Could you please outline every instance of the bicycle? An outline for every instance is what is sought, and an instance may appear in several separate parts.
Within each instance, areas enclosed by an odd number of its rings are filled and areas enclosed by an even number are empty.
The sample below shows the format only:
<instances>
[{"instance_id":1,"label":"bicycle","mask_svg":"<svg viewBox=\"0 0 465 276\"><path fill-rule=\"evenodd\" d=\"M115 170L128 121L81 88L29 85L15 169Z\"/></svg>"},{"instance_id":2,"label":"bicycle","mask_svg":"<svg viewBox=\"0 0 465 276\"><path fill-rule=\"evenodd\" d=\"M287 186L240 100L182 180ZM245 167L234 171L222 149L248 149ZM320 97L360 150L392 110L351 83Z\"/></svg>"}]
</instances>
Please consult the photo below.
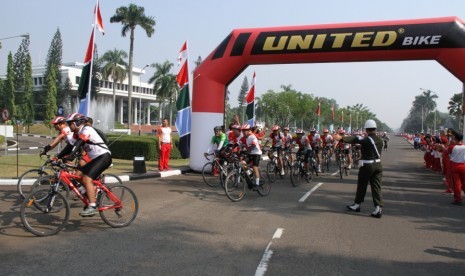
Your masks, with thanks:
<instances>
[{"instance_id":1,"label":"bicycle","mask_svg":"<svg viewBox=\"0 0 465 276\"><path fill-rule=\"evenodd\" d=\"M82 177L69 171L69 169L76 169L76 166L71 165L58 161L52 161L50 165L60 167L55 178L51 178L50 189L39 189L33 190L31 194L27 196L21 205L20 212L21 222L28 231L37 236L48 236L56 234L62 230L66 225L69 219L70 213L70 205L67 198L59 192L60 183L64 183L69 189L73 191L86 207L89 205L89 201L80 190L79 184ZM105 223L112 227L116 228L128 226L136 218L139 206L137 197L131 189L123 185L110 186L103 183L101 178L93 181L96 191L97 207L100 216Z\"/></svg>"},{"instance_id":2,"label":"bicycle","mask_svg":"<svg viewBox=\"0 0 465 276\"><path fill-rule=\"evenodd\" d=\"M316 154L314 150L312 149L310 152L308 160L311 174L316 174L314 175L318 176L318 166L316 158Z\"/></svg>"},{"instance_id":3,"label":"bicycle","mask_svg":"<svg viewBox=\"0 0 465 276\"><path fill-rule=\"evenodd\" d=\"M348 162L347 157L343 150L339 149L337 149L336 152L336 158L339 169L340 179L343 179L344 174L346 176L350 175L349 174L349 171L347 163Z\"/></svg>"},{"instance_id":4,"label":"bicycle","mask_svg":"<svg viewBox=\"0 0 465 276\"><path fill-rule=\"evenodd\" d=\"M290 175L291 184L295 187L299 186L304 178L307 183L309 183L313 180L312 176L308 174L306 169L305 162L305 155L303 154L297 154L291 170Z\"/></svg>"},{"instance_id":5,"label":"bicycle","mask_svg":"<svg viewBox=\"0 0 465 276\"><path fill-rule=\"evenodd\" d=\"M21 198L25 199L24 198L31 193L33 184L42 176L51 175L55 174L57 169L51 165L52 160L50 159L50 155L47 155L47 158L44 163L40 168L36 169L32 169L28 170L21 175L18 179L17 186L17 190ZM69 194L69 188L68 191ZM65 184L63 187L64 188Z\"/></svg>"},{"instance_id":6,"label":"bicycle","mask_svg":"<svg viewBox=\"0 0 465 276\"><path fill-rule=\"evenodd\" d=\"M360 153L360 146L355 145L352 150L352 161L353 167L354 169L358 169L359 165Z\"/></svg>"},{"instance_id":7,"label":"bicycle","mask_svg":"<svg viewBox=\"0 0 465 276\"><path fill-rule=\"evenodd\" d=\"M288 174L290 165L288 160L289 158L285 152L283 151L282 159L283 167L284 174L282 176L281 172L280 167L278 163L278 159L277 152L270 149L269 152L268 157L269 155L270 159L267 164L267 171L269 175L270 173L273 183L276 179L276 175L279 175L281 179L285 179L283 178Z\"/></svg>"},{"instance_id":8,"label":"bicycle","mask_svg":"<svg viewBox=\"0 0 465 276\"><path fill-rule=\"evenodd\" d=\"M221 165L221 159L214 153L210 154L204 154L205 158L209 160L208 156L214 155L213 161L208 162L203 166L202 171L202 176L204 181L208 186L213 187L217 187L220 183L222 187L224 187L224 183L228 173L231 171L231 167L227 164Z\"/></svg>"},{"instance_id":9,"label":"bicycle","mask_svg":"<svg viewBox=\"0 0 465 276\"><path fill-rule=\"evenodd\" d=\"M251 169L247 163L242 163L229 173L226 179L224 188L227 196L231 201L236 202L242 200L245 194L245 188L247 183L248 189L253 189L255 184L255 177L252 168ZM260 183L258 189L254 190L261 196L265 196L269 195L271 188L271 182L269 174L265 169L260 172ZM236 162L241 162L238 157Z\"/></svg>"},{"instance_id":10,"label":"bicycle","mask_svg":"<svg viewBox=\"0 0 465 276\"><path fill-rule=\"evenodd\" d=\"M325 172L329 172L330 162L330 148L328 147L324 147L322 151L322 168L321 168L323 173Z\"/></svg>"}]
</instances>

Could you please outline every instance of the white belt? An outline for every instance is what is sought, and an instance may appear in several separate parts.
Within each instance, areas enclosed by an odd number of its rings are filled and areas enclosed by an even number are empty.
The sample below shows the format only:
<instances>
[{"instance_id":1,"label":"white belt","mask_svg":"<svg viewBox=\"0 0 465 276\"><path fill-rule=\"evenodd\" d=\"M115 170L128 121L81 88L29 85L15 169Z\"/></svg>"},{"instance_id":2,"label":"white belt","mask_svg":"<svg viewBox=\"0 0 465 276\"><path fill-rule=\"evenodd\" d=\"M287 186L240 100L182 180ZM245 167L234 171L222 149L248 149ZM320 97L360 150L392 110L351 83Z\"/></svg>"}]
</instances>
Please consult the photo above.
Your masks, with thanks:
<instances>
[{"instance_id":1,"label":"white belt","mask_svg":"<svg viewBox=\"0 0 465 276\"><path fill-rule=\"evenodd\" d=\"M360 160L365 164L369 164L381 162L381 161L380 159L376 159L374 160Z\"/></svg>"}]
</instances>

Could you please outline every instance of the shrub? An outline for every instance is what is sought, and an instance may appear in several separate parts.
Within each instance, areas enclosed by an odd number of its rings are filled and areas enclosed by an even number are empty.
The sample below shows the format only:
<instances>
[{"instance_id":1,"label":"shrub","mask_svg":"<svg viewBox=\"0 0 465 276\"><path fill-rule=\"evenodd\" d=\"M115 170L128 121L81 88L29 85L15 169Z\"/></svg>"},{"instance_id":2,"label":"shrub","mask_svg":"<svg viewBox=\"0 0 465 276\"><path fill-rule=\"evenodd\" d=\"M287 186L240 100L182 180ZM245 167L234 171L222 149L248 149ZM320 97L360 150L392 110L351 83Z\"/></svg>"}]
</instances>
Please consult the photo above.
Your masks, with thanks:
<instances>
[{"instance_id":1,"label":"shrub","mask_svg":"<svg viewBox=\"0 0 465 276\"><path fill-rule=\"evenodd\" d=\"M153 161L158 160L159 156L158 141L158 137L148 136L141 136L119 135L108 134L107 137L109 141L110 146L110 150L113 158L131 160L136 156L144 156L146 161ZM179 138L173 137L174 144L170 156L171 159L180 159L182 158L178 149L177 146L179 142Z\"/></svg>"},{"instance_id":2,"label":"shrub","mask_svg":"<svg viewBox=\"0 0 465 276\"><path fill-rule=\"evenodd\" d=\"M0 135L0 146L3 146L5 142L6 141L4 136Z\"/></svg>"}]
</instances>

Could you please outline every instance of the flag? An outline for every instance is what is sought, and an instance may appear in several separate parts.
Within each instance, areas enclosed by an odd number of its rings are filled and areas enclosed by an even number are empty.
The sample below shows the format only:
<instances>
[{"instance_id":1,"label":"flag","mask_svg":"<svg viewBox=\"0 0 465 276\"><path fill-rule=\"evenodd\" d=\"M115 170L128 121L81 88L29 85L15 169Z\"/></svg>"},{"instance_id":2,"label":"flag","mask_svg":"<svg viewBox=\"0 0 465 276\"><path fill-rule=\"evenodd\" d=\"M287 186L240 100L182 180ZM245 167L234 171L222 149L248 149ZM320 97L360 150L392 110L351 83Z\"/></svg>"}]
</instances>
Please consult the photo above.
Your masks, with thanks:
<instances>
[{"instance_id":1,"label":"flag","mask_svg":"<svg viewBox=\"0 0 465 276\"><path fill-rule=\"evenodd\" d=\"M190 154L190 143L191 121L191 110L190 106L189 85L188 67L187 48L187 40L182 47L179 53L178 62L181 62L184 58L185 60L176 78L178 84L180 88L179 96L176 103L177 110L177 116L175 124L180 138L179 142L178 147L183 158L189 158ZM181 56L181 61L179 58Z\"/></svg>"},{"instance_id":2,"label":"flag","mask_svg":"<svg viewBox=\"0 0 465 276\"><path fill-rule=\"evenodd\" d=\"M344 119L343 110L341 110L341 126L344 122Z\"/></svg>"},{"instance_id":3,"label":"flag","mask_svg":"<svg viewBox=\"0 0 465 276\"><path fill-rule=\"evenodd\" d=\"M334 114L335 110L334 108L334 104L333 102L331 109L332 121L334 121L335 113Z\"/></svg>"},{"instance_id":4,"label":"flag","mask_svg":"<svg viewBox=\"0 0 465 276\"><path fill-rule=\"evenodd\" d=\"M319 117L321 113L321 98L318 103L317 110L316 108L316 113Z\"/></svg>"},{"instance_id":5,"label":"flag","mask_svg":"<svg viewBox=\"0 0 465 276\"><path fill-rule=\"evenodd\" d=\"M178 65L185 59L187 58L187 40L183 45L179 53L178 58Z\"/></svg>"},{"instance_id":6,"label":"flag","mask_svg":"<svg viewBox=\"0 0 465 276\"><path fill-rule=\"evenodd\" d=\"M251 126L253 127L254 125L254 119L255 111L254 113L255 107L254 103L255 95L254 97L255 91L255 85L256 75L254 71L250 89L245 99L246 99L247 107L246 106L247 123Z\"/></svg>"},{"instance_id":7,"label":"flag","mask_svg":"<svg viewBox=\"0 0 465 276\"><path fill-rule=\"evenodd\" d=\"M97 2L95 10L95 22L98 30L104 35L105 33L104 29L103 22L101 14L99 5L99 1L97 0Z\"/></svg>"},{"instance_id":8,"label":"flag","mask_svg":"<svg viewBox=\"0 0 465 276\"><path fill-rule=\"evenodd\" d=\"M90 99L89 94L91 79L92 69L92 65L94 46L94 31L93 29L91 36L87 49L85 57L78 88L79 106L78 113L88 116L88 106Z\"/></svg>"}]
</instances>

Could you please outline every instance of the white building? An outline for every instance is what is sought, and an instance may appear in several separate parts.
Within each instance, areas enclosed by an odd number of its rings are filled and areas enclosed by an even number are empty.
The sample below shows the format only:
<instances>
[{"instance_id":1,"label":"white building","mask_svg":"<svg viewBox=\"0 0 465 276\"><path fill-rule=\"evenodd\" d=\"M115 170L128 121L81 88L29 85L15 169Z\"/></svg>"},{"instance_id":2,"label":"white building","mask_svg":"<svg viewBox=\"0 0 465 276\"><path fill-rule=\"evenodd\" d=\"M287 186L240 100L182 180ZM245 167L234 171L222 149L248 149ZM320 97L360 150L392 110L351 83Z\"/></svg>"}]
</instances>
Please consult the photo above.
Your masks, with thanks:
<instances>
[{"instance_id":1,"label":"white building","mask_svg":"<svg viewBox=\"0 0 465 276\"><path fill-rule=\"evenodd\" d=\"M132 101L133 119L134 123L150 124L153 114L151 114L149 106L156 102L156 96L153 90L153 84L142 82L141 77L146 72L139 68L133 68L133 77L132 86L133 84ZM105 102L112 105L113 97L113 85L116 85L116 102L114 108L114 112L117 121L122 124L127 123L128 87L128 78L121 83L114 84L112 80L101 79L100 84L100 91L98 92L97 103L91 102L91 112L101 109ZM69 108L72 112L76 112L78 108L78 101L77 92L82 71L83 63L76 62L72 63L64 63L61 68L62 81L65 82L68 77L72 84L72 97ZM45 84L45 66L33 67L33 83L34 91L39 91Z\"/></svg>"}]
</instances>

